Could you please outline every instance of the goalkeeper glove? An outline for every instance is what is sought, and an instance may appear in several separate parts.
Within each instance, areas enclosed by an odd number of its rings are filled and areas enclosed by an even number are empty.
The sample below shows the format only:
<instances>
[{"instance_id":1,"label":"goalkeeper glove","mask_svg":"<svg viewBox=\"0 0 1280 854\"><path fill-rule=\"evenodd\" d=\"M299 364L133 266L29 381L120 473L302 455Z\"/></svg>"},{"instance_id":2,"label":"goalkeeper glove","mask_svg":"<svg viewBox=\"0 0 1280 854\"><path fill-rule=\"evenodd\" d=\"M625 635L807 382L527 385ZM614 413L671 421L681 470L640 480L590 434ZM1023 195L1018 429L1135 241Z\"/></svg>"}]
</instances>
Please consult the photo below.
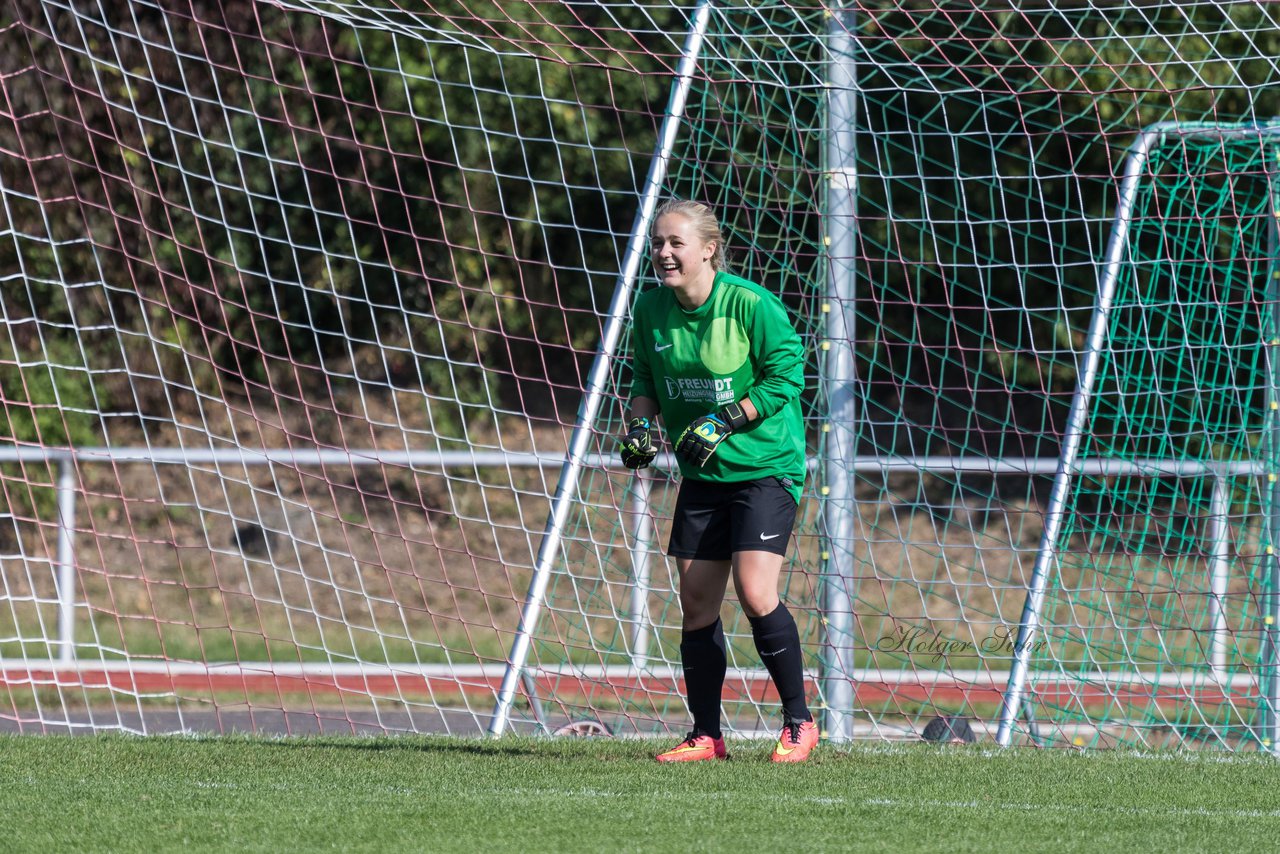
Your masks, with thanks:
<instances>
[{"instance_id":1,"label":"goalkeeper glove","mask_svg":"<svg viewBox=\"0 0 1280 854\"><path fill-rule=\"evenodd\" d=\"M641 417L631 419L628 425L628 431L619 444L619 450L622 462L629 469L641 469L647 467L658 454L649 419Z\"/></svg>"},{"instance_id":2,"label":"goalkeeper glove","mask_svg":"<svg viewBox=\"0 0 1280 854\"><path fill-rule=\"evenodd\" d=\"M739 403L731 403L721 408L718 412L696 418L682 433L676 442L675 449L676 454L686 461L699 467L703 467L717 447L730 433L747 425L749 420Z\"/></svg>"}]
</instances>

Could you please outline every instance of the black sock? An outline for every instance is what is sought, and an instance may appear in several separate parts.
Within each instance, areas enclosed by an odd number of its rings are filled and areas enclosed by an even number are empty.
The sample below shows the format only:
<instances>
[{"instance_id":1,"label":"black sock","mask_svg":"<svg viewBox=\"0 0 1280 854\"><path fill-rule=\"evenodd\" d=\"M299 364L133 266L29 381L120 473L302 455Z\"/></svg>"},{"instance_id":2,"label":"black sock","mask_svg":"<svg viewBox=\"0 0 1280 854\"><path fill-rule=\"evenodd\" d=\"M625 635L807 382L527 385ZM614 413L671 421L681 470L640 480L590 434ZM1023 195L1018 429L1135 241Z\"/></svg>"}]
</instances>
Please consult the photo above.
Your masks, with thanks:
<instances>
[{"instance_id":1,"label":"black sock","mask_svg":"<svg viewBox=\"0 0 1280 854\"><path fill-rule=\"evenodd\" d=\"M785 717L790 721L800 722L812 720L805 698L804 687L803 659L797 625L785 604L779 603L778 607L771 613L761 617L749 617L756 647L779 693Z\"/></svg>"},{"instance_id":2,"label":"black sock","mask_svg":"<svg viewBox=\"0 0 1280 854\"><path fill-rule=\"evenodd\" d=\"M680 647L689 705L695 730L715 738L720 738L721 698L727 666L726 648L721 620L717 618L713 624L699 629L684 632Z\"/></svg>"}]
</instances>

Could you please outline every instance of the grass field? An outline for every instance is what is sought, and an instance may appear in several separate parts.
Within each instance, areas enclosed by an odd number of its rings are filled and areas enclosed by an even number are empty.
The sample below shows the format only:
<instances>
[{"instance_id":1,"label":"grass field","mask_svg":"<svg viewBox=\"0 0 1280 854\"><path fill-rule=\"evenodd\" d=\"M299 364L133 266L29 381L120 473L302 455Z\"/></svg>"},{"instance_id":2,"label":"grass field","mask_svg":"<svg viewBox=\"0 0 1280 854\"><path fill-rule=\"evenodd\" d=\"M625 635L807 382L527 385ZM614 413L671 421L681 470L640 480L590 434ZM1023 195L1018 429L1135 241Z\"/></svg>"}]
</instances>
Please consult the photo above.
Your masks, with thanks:
<instances>
[{"instance_id":1,"label":"grass field","mask_svg":"<svg viewBox=\"0 0 1280 854\"><path fill-rule=\"evenodd\" d=\"M836 748L826 746L805 766L775 767L767 763L767 742L730 742L730 762L665 768L651 761L654 743L620 740L312 739L65 737L0 737L0 840L12 852L212 850L245 851L913 851L1273 851L1280 834L1280 791L1275 760L1255 755L1091 753L913 746Z\"/></svg>"}]
</instances>

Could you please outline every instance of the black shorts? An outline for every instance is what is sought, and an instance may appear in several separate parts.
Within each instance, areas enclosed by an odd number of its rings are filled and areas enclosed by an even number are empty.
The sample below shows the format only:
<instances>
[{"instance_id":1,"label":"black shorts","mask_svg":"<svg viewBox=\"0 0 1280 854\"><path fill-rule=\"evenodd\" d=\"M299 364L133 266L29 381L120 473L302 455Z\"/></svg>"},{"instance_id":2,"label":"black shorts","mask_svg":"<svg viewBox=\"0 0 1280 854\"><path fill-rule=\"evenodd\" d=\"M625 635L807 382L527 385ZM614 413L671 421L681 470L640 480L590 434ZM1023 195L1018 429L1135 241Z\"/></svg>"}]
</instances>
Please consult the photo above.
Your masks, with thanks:
<instances>
[{"instance_id":1,"label":"black shorts","mask_svg":"<svg viewBox=\"0 0 1280 854\"><path fill-rule=\"evenodd\" d=\"M726 484L684 479L677 498L668 552L669 556L707 560L729 560L734 553L742 551L765 551L785 556L797 514L797 504L791 493L774 477L759 480Z\"/></svg>"}]
</instances>

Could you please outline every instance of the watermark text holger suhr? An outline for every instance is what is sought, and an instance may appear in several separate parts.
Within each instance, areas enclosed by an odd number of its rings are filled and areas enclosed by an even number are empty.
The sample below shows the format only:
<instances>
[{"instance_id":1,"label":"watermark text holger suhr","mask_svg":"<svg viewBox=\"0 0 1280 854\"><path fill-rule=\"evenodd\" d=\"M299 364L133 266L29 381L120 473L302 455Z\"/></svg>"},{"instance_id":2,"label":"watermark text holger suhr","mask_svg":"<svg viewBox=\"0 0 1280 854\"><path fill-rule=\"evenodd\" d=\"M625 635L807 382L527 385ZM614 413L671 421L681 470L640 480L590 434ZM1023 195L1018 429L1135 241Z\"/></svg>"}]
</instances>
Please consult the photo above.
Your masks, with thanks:
<instances>
[{"instance_id":1,"label":"watermark text holger suhr","mask_svg":"<svg viewBox=\"0 0 1280 854\"><path fill-rule=\"evenodd\" d=\"M951 655L976 655L1000 657L1013 655L1018 649L1015 629L1007 626L999 626L988 635L977 641L963 640L945 637L938 633L918 626L898 626L892 633L881 637L874 645L873 650L884 652L903 652L914 655L923 655L933 663L938 664ZM1047 645L1046 641L1040 640L1027 645L1030 652L1042 651Z\"/></svg>"}]
</instances>

